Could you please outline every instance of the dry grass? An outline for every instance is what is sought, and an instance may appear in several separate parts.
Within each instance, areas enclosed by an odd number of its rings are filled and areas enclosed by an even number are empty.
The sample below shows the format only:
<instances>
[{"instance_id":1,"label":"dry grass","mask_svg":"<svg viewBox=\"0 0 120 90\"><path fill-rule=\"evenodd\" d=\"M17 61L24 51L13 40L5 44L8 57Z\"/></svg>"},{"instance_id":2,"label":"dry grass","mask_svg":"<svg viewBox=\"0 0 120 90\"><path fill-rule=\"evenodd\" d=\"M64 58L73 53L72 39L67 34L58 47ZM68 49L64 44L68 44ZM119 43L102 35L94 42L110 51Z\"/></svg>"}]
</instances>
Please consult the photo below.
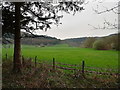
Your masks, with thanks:
<instances>
[{"instance_id":1,"label":"dry grass","mask_svg":"<svg viewBox=\"0 0 120 90\"><path fill-rule=\"evenodd\" d=\"M66 73L62 70L59 70L53 71L52 68L48 67L46 64L42 63L36 66L38 67L36 69L33 62L29 62L26 60L24 68L23 66L22 74L16 74L12 73L12 64L11 60L4 60L3 65L3 88L117 88L118 86L118 77L114 75L115 76L111 75L107 76L103 75L89 74L85 74L85 76L77 72L72 72Z\"/></svg>"}]
</instances>

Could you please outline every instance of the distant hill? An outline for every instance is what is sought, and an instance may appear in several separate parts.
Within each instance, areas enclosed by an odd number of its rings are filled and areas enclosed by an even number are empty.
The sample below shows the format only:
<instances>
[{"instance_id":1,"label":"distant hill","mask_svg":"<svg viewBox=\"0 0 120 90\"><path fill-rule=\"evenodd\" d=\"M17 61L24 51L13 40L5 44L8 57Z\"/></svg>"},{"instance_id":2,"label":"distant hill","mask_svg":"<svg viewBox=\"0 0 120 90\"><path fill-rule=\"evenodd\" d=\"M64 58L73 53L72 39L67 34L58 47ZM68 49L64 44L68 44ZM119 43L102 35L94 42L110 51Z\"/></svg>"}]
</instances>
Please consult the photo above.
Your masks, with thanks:
<instances>
[{"instance_id":1,"label":"distant hill","mask_svg":"<svg viewBox=\"0 0 120 90\"><path fill-rule=\"evenodd\" d=\"M57 38L44 35L32 35L28 33L24 32L21 32L21 37L22 35L21 42L22 44L31 45L35 45L44 46L48 46L52 45L59 44L60 40L61 39L57 39ZM14 43L14 39L13 41L14 36L12 35L11 34L8 38L4 39L3 38L3 42L2 40L3 44ZM11 42L8 42L9 41Z\"/></svg>"},{"instance_id":2,"label":"distant hill","mask_svg":"<svg viewBox=\"0 0 120 90\"><path fill-rule=\"evenodd\" d=\"M33 45L38 45L43 47L44 46L48 46L52 45L59 44L60 40L61 39L57 39L57 38L44 35L32 35L24 32L23 34L22 32L22 36L25 38L22 38L21 42L22 44Z\"/></svg>"},{"instance_id":3,"label":"distant hill","mask_svg":"<svg viewBox=\"0 0 120 90\"><path fill-rule=\"evenodd\" d=\"M74 46L78 47L88 38L90 37L81 37L79 38L73 38L62 40L61 43L66 44L68 44L70 46ZM104 38L118 35L119 34L111 34L111 35L100 37L93 37L96 39Z\"/></svg>"},{"instance_id":4,"label":"distant hill","mask_svg":"<svg viewBox=\"0 0 120 90\"><path fill-rule=\"evenodd\" d=\"M57 39L57 38L44 35L32 35L28 33L24 32L21 32L21 34L23 38L21 38L21 42L22 44L31 45L47 46L49 46L59 44L68 44L69 46L73 46L78 47L88 38L90 37L84 37L76 38L72 38L63 40ZM107 36L101 37L93 37L97 39L102 38L108 37L116 35L119 35L117 34L112 34ZM13 42L13 37L15 36L11 35L8 39L12 44ZM8 43L8 41L5 41L3 38L3 42L6 43Z\"/></svg>"},{"instance_id":5,"label":"distant hill","mask_svg":"<svg viewBox=\"0 0 120 90\"><path fill-rule=\"evenodd\" d=\"M80 44L82 44L87 38L88 37L84 37L80 38L73 38L69 39L61 40L61 43L68 44L70 46L80 46Z\"/></svg>"},{"instance_id":6,"label":"distant hill","mask_svg":"<svg viewBox=\"0 0 120 90\"><path fill-rule=\"evenodd\" d=\"M22 44L33 45L47 46L58 44L59 44L60 40L56 38L45 36L41 35L43 36L33 37L27 37L22 39L21 42Z\"/></svg>"}]
</instances>

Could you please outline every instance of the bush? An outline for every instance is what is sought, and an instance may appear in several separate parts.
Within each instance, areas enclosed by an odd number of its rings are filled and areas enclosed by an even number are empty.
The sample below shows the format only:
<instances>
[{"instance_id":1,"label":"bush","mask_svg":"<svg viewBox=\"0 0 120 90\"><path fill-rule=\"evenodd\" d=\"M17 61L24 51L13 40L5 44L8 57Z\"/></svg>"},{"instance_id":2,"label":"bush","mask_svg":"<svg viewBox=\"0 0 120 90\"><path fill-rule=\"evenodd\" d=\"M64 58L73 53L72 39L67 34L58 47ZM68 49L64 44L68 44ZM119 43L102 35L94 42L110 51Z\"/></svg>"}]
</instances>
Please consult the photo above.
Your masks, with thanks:
<instances>
[{"instance_id":1,"label":"bush","mask_svg":"<svg viewBox=\"0 0 120 90\"><path fill-rule=\"evenodd\" d=\"M111 45L112 49L119 50L120 50L120 45L117 41L116 43L112 43Z\"/></svg>"},{"instance_id":2,"label":"bush","mask_svg":"<svg viewBox=\"0 0 120 90\"><path fill-rule=\"evenodd\" d=\"M112 36L111 39L111 48L116 50L120 50L120 40L117 35L116 36Z\"/></svg>"},{"instance_id":3,"label":"bush","mask_svg":"<svg viewBox=\"0 0 120 90\"><path fill-rule=\"evenodd\" d=\"M93 43L94 43L96 39L94 37L90 37L86 39L83 44L83 47L88 48L92 48L93 47Z\"/></svg>"},{"instance_id":4,"label":"bush","mask_svg":"<svg viewBox=\"0 0 120 90\"><path fill-rule=\"evenodd\" d=\"M96 40L93 44L93 48L97 50L108 50L108 46L106 42L102 39L103 40Z\"/></svg>"}]
</instances>

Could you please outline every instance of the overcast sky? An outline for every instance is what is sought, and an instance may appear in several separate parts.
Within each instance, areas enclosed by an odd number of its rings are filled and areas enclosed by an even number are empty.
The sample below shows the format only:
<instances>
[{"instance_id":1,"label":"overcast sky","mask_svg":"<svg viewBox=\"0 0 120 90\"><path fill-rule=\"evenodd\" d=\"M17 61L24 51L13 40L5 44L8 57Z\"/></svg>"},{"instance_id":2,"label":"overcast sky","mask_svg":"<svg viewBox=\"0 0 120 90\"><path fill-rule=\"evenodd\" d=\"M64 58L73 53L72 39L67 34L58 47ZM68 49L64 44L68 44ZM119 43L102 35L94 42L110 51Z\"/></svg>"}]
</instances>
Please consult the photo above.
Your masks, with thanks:
<instances>
[{"instance_id":1,"label":"overcast sky","mask_svg":"<svg viewBox=\"0 0 120 90\"><path fill-rule=\"evenodd\" d=\"M118 3L114 2L111 2L116 0L109 0L109 2L99 3L97 1L93 2L89 2L88 4L84 5L85 10L81 12L77 13L73 16L74 15L70 14L63 13L64 17L62 18L60 22L62 22L62 25L57 26L53 25L51 29L46 32L42 31L37 32L41 35L45 35L55 37L59 39L73 38L82 37L90 37L99 36L103 36L116 33L119 31L117 30L112 30L114 29L110 30L96 30L92 27L87 24L89 24L97 27L99 24L102 28L103 26L104 19L105 19L110 22L111 22L111 23L115 21L115 19L118 19L118 15L113 13L113 12L104 13L99 15L94 12L93 9L93 8L96 9L97 7L98 4L99 6L98 8L100 12L101 11L105 10L105 7L110 8L118 5L115 5ZM103 0L98 0L101 1Z\"/></svg>"}]
</instances>

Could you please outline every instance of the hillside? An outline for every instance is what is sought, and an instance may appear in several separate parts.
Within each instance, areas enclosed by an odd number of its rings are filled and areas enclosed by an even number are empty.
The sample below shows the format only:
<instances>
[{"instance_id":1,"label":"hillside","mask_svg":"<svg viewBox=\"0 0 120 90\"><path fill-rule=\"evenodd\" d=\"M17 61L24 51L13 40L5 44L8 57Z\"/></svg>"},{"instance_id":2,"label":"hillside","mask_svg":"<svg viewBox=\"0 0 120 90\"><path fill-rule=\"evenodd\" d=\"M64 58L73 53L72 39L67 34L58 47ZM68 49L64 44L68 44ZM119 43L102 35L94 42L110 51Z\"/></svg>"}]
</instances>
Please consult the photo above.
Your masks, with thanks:
<instances>
[{"instance_id":1,"label":"hillside","mask_svg":"<svg viewBox=\"0 0 120 90\"><path fill-rule=\"evenodd\" d=\"M62 40L61 43L68 44L70 46L80 46L80 44L82 44L87 38L88 37L83 37L81 38L74 38Z\"/></svg>"},{"instance_id":2,"label":"hillside","mask_svg":"<svg viewBox=\"0 0 120 90\"><path fill-rule=\"evenodd\" d=\"M81 37L79 38L73 38L62 40L61 43L68 44L70 46L74 46L79 47L83 42L89 38L91 37ZM108 37L117 36L119 34L109 34L111 35L100 37L94 37L95 39L99 39Z\"/></svg>"},{"instance_id":3,"label":"hillside","mask_svg":"<svg viewBox=\"0 0 120 90\"><path fill-rule=\"evenodd\" d=\"M43 35L33 35L23 32L21 34L22 36L21 43L27 45L34 45L45 46L49 46L59 44L68 44L69 46L73 46L78 47L87 39L90 37L83 37L77 38L73 38L62 40L58 39L54 37ZM12 44L13 42L13 36L9 37L11 38L7 38L7 40L11 41L9 42L3 39L3 43L5 43L6 44L11 42ZM119 34L112 34L107 36L101 37L94 37L95 39L106 38L104 37L109 37L114 36Z\"/></svg>"},{"instance_id":4,"label":"hillside","mask_svg":"<svg viewBox=\"0 0 120 90\"><path fill-rule=\"evenodd\" d=\"M57 39L57 38L44 35L32 35L28 33L22 32L21 33L21 37L22 35L21 42L22 44L29 45L34 45L47 46L52 45L59 44L60 40L61 39ZM14 43L14 39L13 41L14 36L12 35L8 36L10 37L4 38L3 37L2 43L5 44L11 43L12 45Z\"/></svg>"},{"instance_id":5,"label":"hillside","mask_svg":"<svg viewBox=\"0 0 120 90\"><path fill-rule=\"evenodd\" d=\"M30 45L34 45L47 46L52 45L59 44L60 40L56 38L42 35L39 36L27 37L26 37L21 40L22 42L22 44Z\"/></svg>"},{"instance_id":6,"label":"hillside","mask_svg":"<svg viewBox=\"0 0 120 90\"><path fill-rule=\"evenodd\" d=\"M58 44L59 44L59 42L60 40L54 37L52 37L44 35L33 35L23 32L22 35L23 37L21 41L22 44L30 45L34 45L47 46Z\"/></svg>"}]
</instances>

